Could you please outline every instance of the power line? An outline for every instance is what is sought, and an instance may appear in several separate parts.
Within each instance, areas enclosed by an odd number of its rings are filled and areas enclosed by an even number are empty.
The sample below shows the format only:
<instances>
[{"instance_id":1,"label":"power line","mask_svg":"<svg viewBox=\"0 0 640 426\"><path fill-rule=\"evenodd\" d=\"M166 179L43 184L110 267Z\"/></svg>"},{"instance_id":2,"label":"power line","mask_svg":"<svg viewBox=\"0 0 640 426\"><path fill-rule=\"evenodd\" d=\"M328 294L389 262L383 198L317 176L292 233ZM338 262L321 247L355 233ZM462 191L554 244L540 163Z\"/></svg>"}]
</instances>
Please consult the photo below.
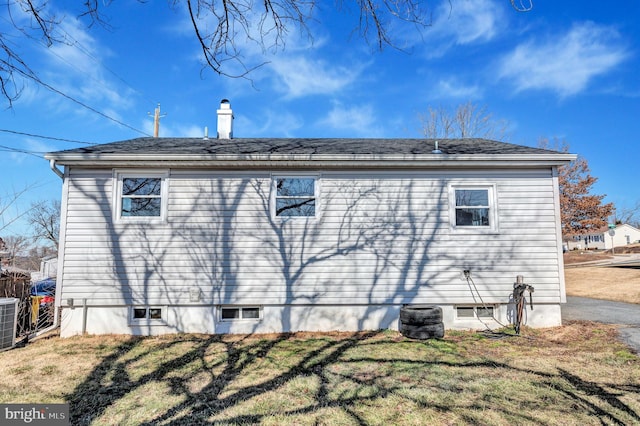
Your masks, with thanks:
<instances>
[{"instance_id":1,"label":"power line","mask_svg":"<svg viewBox=\"0 0 640 426\"><path fill-rule=\"evenodd\" d=\"M148 101L149 102L153 103L146 95L134 87L130 84L122 77L110 68L105 65L102 60L101 60L95 56L76 39L71 35L63 28L57 26L56 30L62 31L64 34L64 38L68 39L72 42L71 46L75 47L81 52L110 73L116 78ZM77 69L76 67L58 55L56 54L63 61L73 67ZM100 84L104 86L105 86L101 83Z\"/></svg>"},{"instance_id":2,"label":"power line","mask_svg":"<svg viewBox=\"0 0 640 426\"><path fill-rule=\"evenodd\" d=\"M95 143L70 139L47 136L34 134L23 132L5 129L0 129L0 133L1 132L20 135L38 138L53 140L72 143L91 145L95 145Z\"/></svg>"},{"instance_id":3,"label":"power line","mask_svg":"<svg viewBox=\"0 0 640 426\"><path fill-rule=\"evenodd\" d=\"M31 155L36 157L39 158L44 158L44 156L45 152L33 151L10 147L2 145L0 145L0 151L9 152L13 152Z\"/></svg>"},{"instance_id":4,"label":"power line","mask_svg":"<svg viewBox=\"0 0 640 426\"><path fill-rule=\"evenodd\" d=\"M77 104L109 120L145 136L152 136L145 132L131 126L98 110L94 108L50 85L41 80L34 71L27 69L26 71L13 66L12 70L26 78L35 82L43 86L49 90L60 95ZM68 64L68 62L64 60L58 55L53 52L59 58ZM0 17L7 22L12 23L4 17ZM41 44L41 42L35 41Z\"/></svg>"},{"instance_id":5,"label":"power line","mask_svg":"<svg viewBox=\"0 0 640 426\"><path fill-rule=\"evenodd\" d=\"M57 89L41 80L35 73L28 74L22 70L15 69L18 73L24 76L24 77L32 80L43 86L53 92L58 94L87 109L107 119L136 132L146 136L151 137L151 135L145 132L135 128L96 109L88 105Z\"/></svg>"}]
</instances>

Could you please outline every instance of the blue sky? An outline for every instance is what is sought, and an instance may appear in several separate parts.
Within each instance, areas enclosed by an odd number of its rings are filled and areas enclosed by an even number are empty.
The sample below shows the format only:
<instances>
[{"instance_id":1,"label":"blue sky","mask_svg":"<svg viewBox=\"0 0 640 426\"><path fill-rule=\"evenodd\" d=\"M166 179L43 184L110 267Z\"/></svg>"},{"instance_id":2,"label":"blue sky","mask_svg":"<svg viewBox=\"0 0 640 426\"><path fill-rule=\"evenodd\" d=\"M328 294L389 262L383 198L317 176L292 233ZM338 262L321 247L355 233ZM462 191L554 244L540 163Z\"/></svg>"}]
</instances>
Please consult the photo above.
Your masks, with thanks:
<instances>
[{"instance_id":1,"label":"blue sky","mask_svg":"<svg viewBox=\"0 0 640 426\"><path fill-rule=\"evenodd\" d=\"M61 93L55 93L32 82L26 82L22 95L9 110L5 101L0 112L0 154L3 158L0 185L0 200L8 200L13 193L30 188L4 215L4 223L28 208L32 201L60 198L61 182L41 156L45 152L78 147L81 143L23 135L15 132L83 142L102 143L129 139L153 133L153 120L148 116L160 102L162 113L160 136L202 136L206 125L214 135L220 99L229 98L235 115L234 137L421 137L419 116L430 107L454 108L467 101L486 108L496 120L509 122L509 141L534 147L542 136L568 141L571 151L585 157L598 181L593 190L621 209L634 206L639 200L640 129L640 2L634 0L614 2L566 2L533 0L533 9L525 14L514 11L508 0L428 1L433 24L419 32L409 26L392 26L391 35L401 49L386 48L380 52L353 33L358 17L354 10L335 11L332 2L317 7L310 25L313 41L294 28L287 36L285 49L272 53L238 40L248 66L267 62L244 79L230 79L203 68L202 57L183 3L171 9L167 2L114 2L101 9L109 19L110 29L77 18L83 1L49 1L47 12L63 19L59 30L71 43L47 48L35 40L22 38L9 26L7 8L0 10L0 31L10 33L10 41L41 79ZM4 229L3 235L27 232L20 219ZM14 10L13 19L20 23L22 17Z\"/></svg>"}]
</instances>

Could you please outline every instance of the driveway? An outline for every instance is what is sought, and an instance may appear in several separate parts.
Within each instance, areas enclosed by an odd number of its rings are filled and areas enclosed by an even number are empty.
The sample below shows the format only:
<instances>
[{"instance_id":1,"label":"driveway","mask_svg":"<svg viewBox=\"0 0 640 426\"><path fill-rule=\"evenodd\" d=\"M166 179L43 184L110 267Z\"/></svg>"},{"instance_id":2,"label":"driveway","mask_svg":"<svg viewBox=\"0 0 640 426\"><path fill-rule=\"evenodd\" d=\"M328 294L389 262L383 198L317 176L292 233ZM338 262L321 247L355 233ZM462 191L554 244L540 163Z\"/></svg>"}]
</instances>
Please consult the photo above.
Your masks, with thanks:
<instances>
[{"instance_id":1,"label":"driveway","mask_svg":"<svg viewBox=\"0 0 640 426\"><path fill-rule=\"evenodd\" d=\"M562 306L562 316L563 320L583 320L594 321L611 324L617 324L621 325L619 331L623 342L631 347L636 353L640 353L640 305L634 304L578 297L567 296L567 303Z\"/></svg>"}]
</instances>

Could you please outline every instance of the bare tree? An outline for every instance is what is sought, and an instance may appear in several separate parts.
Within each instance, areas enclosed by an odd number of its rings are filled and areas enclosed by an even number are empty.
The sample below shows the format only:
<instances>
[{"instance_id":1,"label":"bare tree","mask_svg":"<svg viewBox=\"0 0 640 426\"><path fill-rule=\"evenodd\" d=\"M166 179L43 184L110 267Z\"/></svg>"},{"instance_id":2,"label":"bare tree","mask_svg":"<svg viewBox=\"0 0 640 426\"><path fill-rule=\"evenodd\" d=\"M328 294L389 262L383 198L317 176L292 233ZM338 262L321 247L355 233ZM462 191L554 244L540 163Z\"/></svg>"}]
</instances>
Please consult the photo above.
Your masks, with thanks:
<instances>
[{"instance_id":1,"label":"bare tree","mask_svg":"<svg viewBox=\"0 0 640 426\"><path fill-rule=\"evenodd\" d=\"M43 239L49 241L57 248L59 239L60 217L61 206L59 200L53 200L49 202L42 201L32 204L31 208L28 213L27 218L28 222L32 225L35 239Z\"/></svg>"},{"instance_id":2,"label":"bare tree","mask_svg":"<svg viewBox=\"0 0 640 426\"><path fill-rule=\"evenodd\" d=\"M427 113L418 115L421 122L423 136L427 138L467 138L472 137L489 139L504 140L507 134L508 123L504 120L495 119L491 113L487 111L486 106L479 106L469 102L460 105L453 111L442 106L436 107L428 107Z\"/></svg>"},{"instance_id":3,"label":"bare tree","mask_svg":"<svg viewBox=\"0 0 640 426\"><path fill-rule=\"evenodd\" d=\"M20 197L34 186L27 186L20 190L15 190L11 193L7 194L0 198L0 232L4 231L12 224L26 214L26 212L21 212L17 205Z\"/></svg>"},{"instance_id":4,"label":"bare tree","mask_svg":"<svg viewBox=\"0 0 640 426\"><path fill-rule=\"evenodd\" d=\"M13 266L15 265L15 261L17 256L26 251L29 246L29 239L24 236L12 235L4 238L4 242L6 249L8 253L8 260L10 265Z\"/></svg>"},{"instance_id":5,"label":"bare tree","mask_svg":"<svg viewBox=\"0 0 640 426\"><path fill-rule=\"evenodd\" d=\"M637 201L633 207L629 207L618 209L616 211L616 219L618 223L624 224L628 224L637 228L640 228L640 201Z\"/></svg>"},{"instance_id":6,"label":"bare tree","mask_svg":"<svg viewBox=\"0 0 640 426\"><path fill-rule=\"evenodd\" d=\"M244 63L241 45L247 41L257 44L264 51L284 48L287 33L296 29L312 38L307 22L312 21L317 0L265 0L259 4L251 0L171 0L170 5L175 8L186 8L192 24L194 34L201 47L206 64L218 74L233 77L242 77L258 66L249 66ZM355 26L361 37L381 49L394 43L389 31L392 25L399 21L422 29L430 24L431 13L422 0L354 0L355 5L359 13ZM2 4L7 8L9 20L22 36L38 40L47 46L63 43L69 43L57 29L62 19L48 13L47 0L8 0ZM23 59L14 47L15 43L6 32L0 31L0 50L4 57L0 57L0 90L10 104L19 97L22 87L20 82L23 78L43 84L36 74ZM86 0L75 4L81 7L79 16L85 19L89 26L96 24L108 26L108 20L102 10L110 3L97 0ZM510 0L511 5L516 11L525 12L532 9L531 0ZM350 2L339 0L335 6L346 14ZM28 17L28 23L23 25L24 20L13 17L17 14ZM240 69L226 66L229 61L238 65Z\"/></svg>"}]
</instances>

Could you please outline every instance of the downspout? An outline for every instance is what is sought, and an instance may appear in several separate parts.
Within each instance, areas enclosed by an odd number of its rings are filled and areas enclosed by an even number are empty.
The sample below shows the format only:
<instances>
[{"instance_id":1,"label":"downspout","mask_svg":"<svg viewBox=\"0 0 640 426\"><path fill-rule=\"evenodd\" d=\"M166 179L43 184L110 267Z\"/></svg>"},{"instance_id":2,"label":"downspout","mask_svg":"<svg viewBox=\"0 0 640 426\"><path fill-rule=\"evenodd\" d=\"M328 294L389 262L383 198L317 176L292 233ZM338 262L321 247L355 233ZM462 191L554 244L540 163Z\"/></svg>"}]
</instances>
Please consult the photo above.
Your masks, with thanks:
<instances>
[{"instance_id":1,"label":"downspout","mask_svg":"<svg viewBox=\"0 0 640 426\"><path fill-rule=\"evenodd\" d=\"M59 315L62 309L54 307L54 316L52 325L42 330L40 330L28 336L28 339L32 339L56 329L60 327L59 320ZM54 159L50 159L49 163L52 171L57 175L64 181L64 173L57 168L56 164Z\"/></svg>"},{"instance_id":2,"label":"downspout","mask_svg":"<svg viewBox=\"0 0 640 426\"><path fill-rule=\"evenodd\" d=\"M55 159L51 159L50 162L50 167L52 171L62 179L64 180L64 173L57 168L56 166Z\"/></svg>"},{"instance_id":3,"label":"downspout","mask_svg":"<svg viewBox=\"0 0 640 426\"><path fill-rule=\"evenodd\" d=\"M55 159L50 159L50 162L49 160L51 170L57 175L64 181L64 173L57 168L56 165ZM62 308L59 308L55 310L54 316L54 320L53 325L49 328L54 329L59 327L59 316L61 309Z\"/></svg>"}]
</instances>

